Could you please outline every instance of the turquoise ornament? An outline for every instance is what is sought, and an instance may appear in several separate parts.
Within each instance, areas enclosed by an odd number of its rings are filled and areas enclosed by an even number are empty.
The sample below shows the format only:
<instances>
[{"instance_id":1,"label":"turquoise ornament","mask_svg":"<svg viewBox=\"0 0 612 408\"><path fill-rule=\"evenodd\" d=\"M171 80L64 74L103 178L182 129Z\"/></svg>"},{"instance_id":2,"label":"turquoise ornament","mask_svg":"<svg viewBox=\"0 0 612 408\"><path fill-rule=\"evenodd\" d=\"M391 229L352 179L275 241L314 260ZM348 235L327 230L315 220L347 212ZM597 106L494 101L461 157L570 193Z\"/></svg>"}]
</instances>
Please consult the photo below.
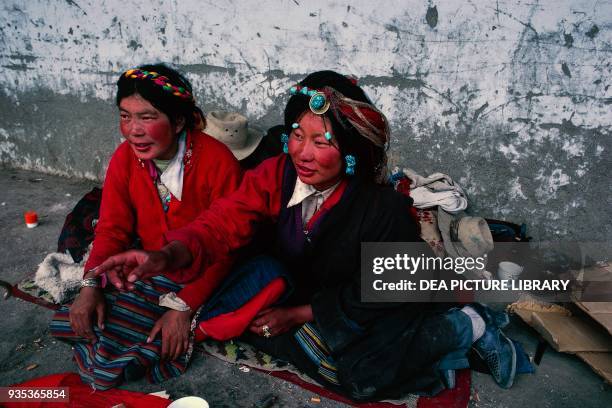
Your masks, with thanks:
<instances>
[{"instance_id":1,"label":"turquoise ornament","mask_svg":"<svg viewBox=\"0 0 612 408\"><path fill-rule=\"evenodd\" d=\"M169 208L169 204L171 200L171 196L169 192L164 198L162 201L162 205L164 210L164 212L168 212Z\"/></svg>"},{"instance_id":2,"label":"turquoise ornament","mask_svg":"<svg viewBox=\"0 0 612 408\"><path fill-rule=\"evenodd\" d=\"M311 97L309 103L309 107L312 112L318 115L324 114L329 108L330 102L326 95L322 92L315 92Z\"/></svg>"},{"instance_id":3,"label":"turquoise ornament","mask_svg":"<svg viewBox=\"0 0 612 408\"><path fill-rule=\"evenodd\" d=\"M324 135L327 141L330 141L332 138L332 136L330 132L328 130Z\"/></svg>"},{"instance_id":4,"label":"turquoise ornament","mask_svg":"<svg viewBox=\"0 0 612 408\"><path fill-rule=\"evenodd\" d=\"M295 86L290 88L290 93L293 95L297 94L297 89Z\"/></svg>"},{"instance_id":5,"label":"turquoise ornament","mask_svg":"<svg viewBox=\"0 0 612 408\"><path fill-rule=\"evenodd\" d=\"M310 107L316 110L321 109L325 104L326 100L324 95L320 94L313 94L313 96L310 101Z\"/></svg>"},{"instance_id":6,"label":"turquoise ornament","mask_svg":"<svg viewBox=\"0 0 612 408\"><path fill-rule=\"evenodd\" d=\"M297 123L293 123L292 126L293 129L295 129L299 128L299 124Z\"/></svg>"},{"instance_id":7,"label":"turquoise ornament","mask_svg":"<svg viewBox=\"0 0 612 408\"><path fill-rule=\"evenodd\" d=\"M356 163L356 158L352 155L346 155L345 158L346 165L346 169L345 171L347 175L351 175L351 176L355 174L355 169L357 162Z\"/></svg>"},{"instance_id":8,"label":"turquoise ornament","mask_svg":"<svg viewBox=\"0 0 612 408\"><path fill-rule=\"evenodd\" d=\"M283 145L283 151L286 155L288 152L288 135L284 133L282 133L281 136L281 142Z\"/></svg>"}]
</instances>

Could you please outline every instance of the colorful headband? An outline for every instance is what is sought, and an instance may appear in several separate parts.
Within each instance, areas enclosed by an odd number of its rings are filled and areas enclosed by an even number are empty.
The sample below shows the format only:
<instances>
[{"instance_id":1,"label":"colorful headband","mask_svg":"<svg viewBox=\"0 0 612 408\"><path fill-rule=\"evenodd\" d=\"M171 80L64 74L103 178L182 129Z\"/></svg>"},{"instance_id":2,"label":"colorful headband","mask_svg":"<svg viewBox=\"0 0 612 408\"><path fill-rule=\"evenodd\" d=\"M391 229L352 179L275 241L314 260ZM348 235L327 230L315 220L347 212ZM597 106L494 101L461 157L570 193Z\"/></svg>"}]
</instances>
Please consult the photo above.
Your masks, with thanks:
<instances>
[{"instance_id":1,"label":"colorful headband","mask_svg":"<svg viewBox=\"0 0 612 408\"><path fill-rule=\"evenodd\" d=\"M160 86L164 90L171 93L176 96L185 99L193 101L194 99L192 95L188 90L183 87L179 87L171 84L166 76L160 75L159 73L151 71L146 71L138 69L131 69L122 74L127 78L144 80L145 79L149 79L156 85Z\"/></svg>"},{"instance_id":2,"label":"colorful headband","mask_svg":"<svg viewBox=\"0 0 612 408\"><path fill-rule=\"evenodd\" d=\"M296 85L290 88L290 93L293 95L301 94L310 97L309 103L309 107L312 112L318 115L324 115L330 108L338 121L344 126L345 120L349 122L361 135L365 137L377 146L384 147L389 141L389 136L390 132L386 118L383 113L371 104L351 99L346 97L332 87L325 87L322 89L314 89L299 85Z\"/></svg>"}]
</instances>

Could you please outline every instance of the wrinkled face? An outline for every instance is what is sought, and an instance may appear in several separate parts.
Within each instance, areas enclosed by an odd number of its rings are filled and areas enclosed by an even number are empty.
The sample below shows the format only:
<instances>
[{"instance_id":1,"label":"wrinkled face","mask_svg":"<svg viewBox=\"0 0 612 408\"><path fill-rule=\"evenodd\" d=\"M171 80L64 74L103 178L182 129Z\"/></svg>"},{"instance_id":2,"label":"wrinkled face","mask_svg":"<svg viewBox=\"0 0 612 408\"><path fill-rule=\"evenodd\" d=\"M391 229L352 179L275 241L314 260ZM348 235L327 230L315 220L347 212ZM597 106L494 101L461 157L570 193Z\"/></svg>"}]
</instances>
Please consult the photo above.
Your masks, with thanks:
<instances>
[{"instance_id":1,"label":"wrinkled face","mask_svg":"<svg viewBox=\"0 0 612 408\"><path fill-rule=\"evenodd\" d=\"M325 131L332 132L331 122L327 119L308 111L298 121L299 127L291 132L288 144L289 154L295 166L298 176L302 182L312 185L318 190L323 190L334 185L342 177L342 164L340 151L335 144L335 139L332 138L331 143L325 139Z\"/></svg>"},{"instance_id":2,"label":"wrinkled face","mask_svg":"<svg viewBox=\"0 0 612 408\"><path fill-rule=\"evenodd\" d=\"M152 104L136 93L122 99L119 106L120 114L120 128L122 135L128 142L137 157L143 160L158 159L167 160L172 159L178 150L178 134L184 126L184 119L173 125L168 116L155 108Z\"/></svg>"}]
</instances>

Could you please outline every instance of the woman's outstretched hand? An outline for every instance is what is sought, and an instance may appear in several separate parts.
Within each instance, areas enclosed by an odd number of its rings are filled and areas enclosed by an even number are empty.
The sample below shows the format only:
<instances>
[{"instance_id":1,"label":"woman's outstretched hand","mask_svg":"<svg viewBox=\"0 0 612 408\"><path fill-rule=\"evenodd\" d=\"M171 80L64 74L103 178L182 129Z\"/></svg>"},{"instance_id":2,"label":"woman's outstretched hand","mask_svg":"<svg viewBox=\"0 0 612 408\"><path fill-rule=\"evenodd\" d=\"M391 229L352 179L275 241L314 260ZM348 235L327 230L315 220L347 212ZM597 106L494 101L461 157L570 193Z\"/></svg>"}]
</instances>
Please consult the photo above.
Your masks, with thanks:
<instances>
[{"instance_id":1,"label":"woman's outstretched hand","mask_svg":"<svg viewBox=\"0 0 612 408\"><path fill-rule=\"evenodd\" d=\"M192 261L192 256L188 248L179 242L173 241L159 251L130 250L110 257L96 268L95 275L99 276L106 273L108 279L118 290L134 290L134 282L150 277L159 275L166 272L189 265Z\"/></svg>"},{"instance_id":2,"label":"woman's outstretched hand","mask_svg":"<svg viewBox=\"0 0 612 408\"><path fill-rule=\"evenodd\" d=\"M150 277L158 275L165 271L169 268L170 262L169 255L163 251L154 251L130 250L110 257L96 268L95 274L98 276L105 273L110 283L120 290L134 290L134 282Z\"/></svg>"}]
</instances>

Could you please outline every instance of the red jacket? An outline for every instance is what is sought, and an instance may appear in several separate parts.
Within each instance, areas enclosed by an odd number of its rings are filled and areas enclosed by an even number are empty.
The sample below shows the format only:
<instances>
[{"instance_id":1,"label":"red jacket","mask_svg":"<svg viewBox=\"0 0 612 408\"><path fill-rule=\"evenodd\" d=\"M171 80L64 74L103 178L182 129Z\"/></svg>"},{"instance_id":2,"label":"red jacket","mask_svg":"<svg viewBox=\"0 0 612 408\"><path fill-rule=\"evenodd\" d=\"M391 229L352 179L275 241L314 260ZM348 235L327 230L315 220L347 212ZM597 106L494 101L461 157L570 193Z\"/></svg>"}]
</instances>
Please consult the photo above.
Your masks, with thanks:
<instances>
[{"instance_id":1,"label":"red jacket","mask_svg":"<svg viewBox=\"0 0 612 408\"><path fill-rule=\"evenodd\" d=\"M246 172L238 190L226 198L219 199L207 210L202 213L194 222L179 230L171 230L164 234L166 242L179 241L188 247L193 257L192 265L180 272L185 276L190 277L197 276L202 267L218 262L236 250L249 243L260 222L265 219L276 221L280 211L281 189L284 168L287 155L282 154L266 160L254 169Z\"/></svg>"},{"instance_id":2,"label":"red jacket","mask_svg":"<svg viewBox=\"0 0 612 408\"><path fill-rule=\"evenodd\" d=\"M222 143L199 131L189 131L186 141L182 201L172 197L168 211L164 212L157 190L147 170L133 153L128 143L122 143L114 153L109 165L104 183L99 222L96 226L93 248L85 267L86 271L100 264L110 256L127 250L136 236L140 238L142 246L145 250L160 250L164 244L163 235L166 231L183 227L190 223L216 199L236 190L240 180L240 166L230 150ZM203 303L229 270L230 260L224 259L208 268L203 274L193 272L189 277L174 273L168 277L178 283L188 282L199 276L197 280L188 283L178 295L193 309Z\"/></svg>"}]
</instances>

